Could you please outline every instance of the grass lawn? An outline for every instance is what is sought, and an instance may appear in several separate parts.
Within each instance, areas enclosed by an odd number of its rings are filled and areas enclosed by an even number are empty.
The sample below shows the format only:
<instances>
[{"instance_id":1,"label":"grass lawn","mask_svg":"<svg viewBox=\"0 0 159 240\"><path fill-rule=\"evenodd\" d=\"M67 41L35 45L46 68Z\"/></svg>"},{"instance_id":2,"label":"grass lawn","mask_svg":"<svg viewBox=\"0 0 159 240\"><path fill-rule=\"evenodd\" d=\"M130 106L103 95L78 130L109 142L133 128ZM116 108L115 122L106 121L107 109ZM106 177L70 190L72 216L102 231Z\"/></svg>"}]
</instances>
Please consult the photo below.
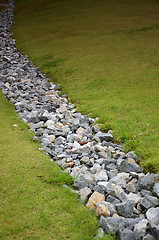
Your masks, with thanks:
<instances>
[{"instance_id":1,"label":"grass lawn","mask_svg":"<svg viewBox=\"0 0 159 240\"><path fill-rule=\"evenodd\" d=\"M50 77L53 82L62 84L62 91L68 95L72 102L78 106L79 111L90 115L94 117L99 117L99 122L102 130L113 129L116 142L124 142L126 150L134 150L140 157L140 162L141 166L150 171L159 171L159 78L159 46L158 42L159 36L159 4L158 0L128 0L130 1L122 0L79 0L75 1L67 0L41 0L37 1L33 0L16 0L15 19L16 23L12 29L18 48L26 53L40 69Z\"/></svg>"},{"instance_id":2,"label":"grass lawn","mask_svg":"<svg viewBox=\"0 0 159 240\"><path fill-rule=\"evenodd\" d=\"M61 184L66 183L70 184L72 181L71 177L67 174L61 173L59 168L55 163L50 161L46 155L37 150L40 144L32 141L33 134L28 129L27 125L22 122L14 111L14 107L7 101L0 90L0 167L1 171L0 178L0 239L16 239L20 240L29 239L50 240L48 239L61 240L69 239L74 240L90 240L96 235L96 231L98 227L97 220L94 213L87 209L77 201L77 195L70 192L70 190L63 188ZM55 184L49 184L44 180L52 179ZM103 239L114 239L110 237L106 237ZM14 123L18 125L17 127L13 127Z\"/></svg>"}]
</instances>

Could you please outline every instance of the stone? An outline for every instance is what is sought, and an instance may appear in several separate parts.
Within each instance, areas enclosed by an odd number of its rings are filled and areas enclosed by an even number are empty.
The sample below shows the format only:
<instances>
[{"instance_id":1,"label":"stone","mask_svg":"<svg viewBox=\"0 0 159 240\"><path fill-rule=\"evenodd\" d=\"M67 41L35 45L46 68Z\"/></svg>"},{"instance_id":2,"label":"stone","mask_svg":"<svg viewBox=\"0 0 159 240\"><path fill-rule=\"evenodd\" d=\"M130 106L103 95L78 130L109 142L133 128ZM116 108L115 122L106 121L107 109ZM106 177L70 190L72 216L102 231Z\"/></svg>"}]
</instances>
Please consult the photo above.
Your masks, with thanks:
<instances>
[{"instance_id":1,"label":"stone","mask_svg":"<svg viewBox=\"0 0 159 240\"><path fill-rule=\"evenodd\" d=\"M116 212L116 208L115 208L114 204L110 203L106 201L102 201L104 202L101 202L101 204L105 205L108 209L109 210L111 215L112 215Z\"/></svg>"},{"instance_id":2,"label":"stone","mask_svg":"<svg viewBox=\"0 0 159 240\"><path fill-rule=\"evenodd\" d=\"M100 226L104 229L106 233L112 233L112 234L116 233L117 230L120 229L120 228L124 222L125 219L122 217L117 217L113 218L111 217L107 217L107 218L103 216L101 216L100 219Z\"/></svg>"},{"instance_id":3,"label":"stone","mask_svg":"<svg viewBox=\"0 0 159 240\"><path fill-rule=\"evenodd\" d=\"M159 225L156 225L151 222L149 222L147 230L149 230L147 231L151 233L155 240L158 240L159 238Z\"/></svg>"},{"instance_id":4,"label":"stone","mask_svg":"<svg viewBox=\"0 0 159 240\"><path fill-rule=\"evenodd\" d=\"M137 233L131 230L126 228L127 229L121 230L119 230L118 233L118 240L138 240L139 239Z\"/></svg>"},{"instance_id":5,"label":"stone","mask_svg":"<svg viewBox=\"0 0 159 240\"><path fill-rule=\"evenodd\" d=\"M134 152L131 151L127 153L126 156L127 158L131 158L135 160L136 161L138 161L139 158L138 157Z\"/></svg>"},{"instance_id":6,"label":"stone","mask_svg":"<svg viewBox=\"0 0 159 240\"><path fill-rule=\"evenodd\" d=\"M134 201L130 200L126 200L125 202L116 204L115 206L117 210L117 211L119 214L120 215L124 217L131 217L132 213L133 213L134 205Z\"/></svg>"},{"instance_id":7,"label":"stone","mask_svg":"<svg viewBox=\"0 0 159 240\"><path fill-rule=\"evenodd\" d=\"M85 156L81 158L80 162L85 164L85 163L89 162L89 157L87 156Z\"/></svg>"},{"instance_id":8,"label":"stone","mask_svg":"<svg viewBox=\"0 0 159 240\"><path fill-rule=\"evenodd\" d=\"M57 122L55 126L57 127L55 128L61 129L65 126L61 123L59 122L58 123Z\"/></svg>"},{"instance_id":9,"label":"stone","mask_svg":"<svg viewBox=\"0 0 159 240\"><path fill-rule=\"evenodd\" d=\"M110 196L111 195L118 198L119 200L123 202L127 200L127 195L121 187L117 185L116 185L112 187L112 191L110 192Z\"/></svg>"},{"instance_id":10,"label":"stone","mask_svg":"<svg viewBox=\"0 0 159 240\"><path fill-rule=\"evenodd\" d=\"M88 187L88 183L84 181L81 181L75 180L73 185L76 190L80 190L86 187Z\"/></svg>"},{"instance_id":11,"label":"stone","mask_svg":"<svg viewBox=\"0 0 159 240\"><path fill-rule=\"evenodd\" d=\"M147 219L144 219L142 220L138 223L136 224L134 228L134 232L137 232L139 237L141 238L145 236L147 227L148 221Z\"/></svg>"},{"instance_id":12,"label":"stone","mask_svg":"<svg viewBox=\"0 0 159 240\"><path fill-rule=\"evenodd\" d=\"M139 167L139 165L127 159L126 160L122 160L122 161L119 168L120 170L120 172L124 172L128 173L133 172L138 172L136 173L142 172L142 168Z\"/></svg>"},{"instance_id":13,"label":"stone","mask_svg":"<svg viewBox=\"0 0 159 240\"><path fill-rule=\"evenodd\" d=\"M54 135L50 135L49 138L50 142L54 143L55 141L55 136Z\"/></svg>"},{"instance_id":14,"label":"stone","mask_svg":"<svg viewBox=\"0 0 159 240\"><path fill-rule=\"evenodd\" d=\"M65 113L63 112L67 111L67 109L65 105L61 105L59 109L60 114L61 113Z\"/></svg>"},{"instance_id":15,"label":"stone","mask_svg":"<svg viewBox=\"0 0 159 240\"><path fill-rule=\"evenodd\" d=\"M128 199L131 200L135 201L134 202L134 205L137 205L140 201L141 203L142 198L140 193L135 194L131 192L128 194Z\"/></svg>"},{"instance_id":16,"label":"stone","mask_svg":"<svg viewBox=\"0 0 159 240\"><path fill-rule=\"evenodd\" d=\"M108 133L105 133L99 132L94 136L100 137L98 138L102 141L111 141L113 138L112 134Z\"/></svg>"},{"instance_id":17,"label":"stone","mask_svg":"<svg viewBox=\"0 0 159 240\"><path fill-rule=\"evenodd\" d=\"M95 209L96 208L96 204L101 202L105 200L105 196L104 195L97 192L94 192L89 199L86 205L88 208Z\"/></svg>"},{"instance_id":18,"label":"stone","mask_svg":"<svg viewBox=\"0 0 159 240\"><path fill-rule=\"evenodd\" d=\"M80 127L79 127L76 132L79 136L80 135L84 136L86 134L86 130L84 128Z\"/></svg>"},{"instance_id":19,"label":"stone","mask_svg":"<svg viewBox=\"0 0 159 240\"><path fill-rule=\"evenodd\" d=\"M46 127L50 129L54 129L54 122L51 120L47 120L45 124Z\"/></svg>"},{"instance_id":20,"label":"stone","mask_svg":"<svg viewBox=\"0 0 159 240\"><path fill-rule=\"evenodd\" d=\"M136 179L132 179L127 185L126 190L129 192L137 193L138 192L140 188L139 183Z\"/></svg>"},{"instance_id":21,"label":"stone","mask_svg":"<svg viewBox=\"0 0 159 240\"><path fill-rule=\"evenodd\" d=\"M153 207L159 205L159 199L155 197L149 196L145 196L140 203L141 207L145 209L147 209L151 207Z\"/></svg>"},{"instance_id":22,"label":"stone","mask_svg":"<svg viewBox=\"0 0 159 240\"><path fill-rule=\"evenodd\" d=\"M153 191L158 197L159 199L159 182L157 182L154 184Z\"/></svg>"},{"instance_id":23,"label":"stone","mask_svg":"<svg viewBox=\"0 0 159 240\"><path fill-rule=\"evenodd\" d=\"M104 217L109 217L110 216L110 212L108 208L104 205L103 204L99 204L96 209L96 214L99 218L102 214Z\"/></svg>"},{"instance_id":24,"label":"stone","mask_svg":"<svg viewBox=\"0 0 159 240\"><path fill-rule=\"evenodd\" d=\"M151 207L153 208L148 209L146 213L146 217L150 223L151 222L155 224L155 225L159 225L159 207L155 208Z\"/></svg>"},{"instance_id":25,"label":"stone","mask_svg":"<svg viewBox=\"0 0 159 240\"><path fill-rule=\"evenodd\" d=\"M86 187L84 188L82 188L79 193L80 195L81 202L82 204L85 203L91 194L93 192L89 189L91 188Z\"/></svg>"},{"instance_id":26,"label":"stone","mask_svg":"<svg viewBox=\"0 0 159 240\"><path fill-rule=\"evenodd\" d=\"M147 189L148 190L152 190L150 189L154 186L155 182L155 177L153 173L152 174L148 173L143 177L141 178L140 182L141 188Z\"/></svg>"},{"instance_id":27,"label":"stone","mask_svg":"<svg viewBox=\"0 0 159 240\"><path fill-rule=\"evenodd\" d=\"M102 170L98 172L95 174L95 179L97 182L104 181L106 182L108 179L108 178L107 174L105 170Z\"/></svg>"},{"instance_id":28,"label":"stone","mask_svg":"<svg viewBox=\"0 0 159 240\"><path fill-rule=\"evenodd\" d=\"M111 178L109 182L112 183L113 183L122 187L122 188L126 188L126 183L125 179L121 176L116 176L113 178Z\"/></svg>"},{"instance_id":29,"label":"stone","mask_svg":"<svg viewBox=\"0 0 159 240\"><path fill-rule=\"evenodd\" d=\"M104 230L102 228L98 228L98 233L95 238L95 240L98 240L102 238L103 240L104 234Z\"/></svg>"}]
</instances>

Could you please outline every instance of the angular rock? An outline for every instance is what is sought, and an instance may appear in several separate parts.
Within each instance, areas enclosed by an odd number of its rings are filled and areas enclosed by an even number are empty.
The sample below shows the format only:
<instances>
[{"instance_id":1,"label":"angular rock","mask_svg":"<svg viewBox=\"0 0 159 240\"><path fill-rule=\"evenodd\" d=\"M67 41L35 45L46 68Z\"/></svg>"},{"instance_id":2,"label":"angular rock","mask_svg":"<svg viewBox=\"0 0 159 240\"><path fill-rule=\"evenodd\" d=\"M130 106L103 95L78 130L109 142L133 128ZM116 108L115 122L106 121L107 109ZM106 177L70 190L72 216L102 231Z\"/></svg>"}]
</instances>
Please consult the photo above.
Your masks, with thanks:
<instances>
[{"instance_id":1,"label":"angular rock","mask_svg":"<svg viewBox=\"0 0 159 240\"><path fill-rule=\"evenodd\" d=\"M136 232L140 238L144 237L146 233L147 226L148 222L147 219L145 219L141 220L138 224L136 224L134 228L134 232Z\"/></svg>"},{"instance_id":2,"label":"angular rock","mask_svg":"<svg viewBox=\"0 0 159 240\"><path fill-rule=\"evenodd\" d=\"M92 192L88 187L84 187L86 188L82 188L79 193L80 195L81 202L83 205L84 201L85 203L87 199L88 199Z\"/></svg>"},{"instance_id":3,"label":"angular rock","mask_svg":"<svg viewBox=\"0 0 159 240\"><path fill-rule=\"evenodd\" d=\"M119 228L120 230L120 228L123 224L125 219L122 217L118 217L114 218L110 217L105 218L104 216L101 216L100 221L100 226L104 229L106 233L112 233L112 234L116 233Z\"/></svg>"},{"instance_id":4,"label":"angular rock","mask_svg":"<svg viewBox=\"0 0 159 240\"><path fill-rule=\"evenodd\" d=\"M117 211L119 214L120 215L124 217L131 217L132 213L133 213L134 205L134 201L130 200L129 200L125 201L126 202L116 204L115 206L117 210Z\"/></svg>"},{"instance_id":5,"label":"angular rock","mask_svg":"<svg viewBox=\"0 0 159 240\"><path fill-rule=\"evenodd\" d=\"M155 183L155 177L153 173L152 174L148 173L143 177L142 178L140 181L141 188L148 189L146 190L151 190L152 186L153 187Z\"/></svg>"},{"instance_id":6,"label":"angular rock","mask_svg":"<svg viewBox=\"0 0 159 240\"><path fill-rule=\"evenodd\" d=\"M105 200L105 196L97 192L94 192L89 199L86 205L88 208L95 209L96 208L96 204L101 202Z\"/></svg>"},{"instance_id":7,"label":"angular rock","mask_svg":"<svg viewBox=\"0 0 159 240\"><path fill-rule=\"evenodd\" d=\"M99 218L102 214L104 217L109 217L110 216L110 212L108 208L103 204L99 204L96 209L96 214Z\"/></svg>"}]
</instances>

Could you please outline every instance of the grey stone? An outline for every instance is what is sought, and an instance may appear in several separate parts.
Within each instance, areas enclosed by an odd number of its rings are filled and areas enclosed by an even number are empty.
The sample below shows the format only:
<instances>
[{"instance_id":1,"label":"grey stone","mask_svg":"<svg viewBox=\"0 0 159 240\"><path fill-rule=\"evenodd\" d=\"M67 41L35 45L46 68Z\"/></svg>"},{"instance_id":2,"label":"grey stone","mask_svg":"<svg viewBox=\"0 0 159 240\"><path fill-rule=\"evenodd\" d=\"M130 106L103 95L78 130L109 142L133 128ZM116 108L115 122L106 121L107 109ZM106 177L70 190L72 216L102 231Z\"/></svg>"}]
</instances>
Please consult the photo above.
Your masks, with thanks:
<instances>
[{"instance_id":1,"label":"grey stone","mask_svg":"<svg viewBox=\"0 0 159 240\"><path fill-rule=\"evenodd\" d=\"M149 196L145 196L147 197L144 197L140 203L141 207L145 209L147 209L151 207L158 206L159 204L159 199L155 197Z\"/></svg>"},{"instance_id":2,"label":"grey stone","mask_svg":"<svg viewBox=\"0 0 159 240\"><path fill-rule=\"evenodd\" d=\"M112 187L112 191L110 191L110 195L112 195L112 196L116 197L123 202L125 202L127 199L127 195L121 187L117 185L113 186Z\"/></svg>"},{"instance_id":3,"label":"grey stone","mask_svg":"<svg viewBox=\"0 0 159 240\"><path fill-rule=\"evenodd\" d=\"M126 182L124 178L119 176L115 176L114 178L110 179L110 181L108 182L113 183L122 187L122 188L126 188Z\"/></svg>"},{"instance_id":4,"label":"grey stone","mask_svg":"<svg viewBox=\"0 0 159 240\"><path fill-rule=\"evenodd\" d=\"M142 188L144 188L148 190L152 190L150 189L154 186L155 182L155 178L153 172L152 174L148 173L140 180L141 189Z\"/></svg>"},{"instance_id":5,"label":"grey stone","mask_svg":"<svg viewBox=\"0 0 159 240\"><path fill-rule=\"evenodd\" d=\"M102 204L106 206L109 210L111 215L113 215L116 211L115 205L112 203L106 202L108 201L103 201Z\"/></svg>"},{"instance_id":6,"label":"grey stone","mask_svg":"<svg viewBox=\"0 0 159 240\"><path fill-rule=\"evenodd\" d=\"M75 180L73 185L75 189L80 190L86 187L88 187L88 183L84 181L81 181Z\"/></svg>"},{"instance_id":7,"label":"grey stone","mask_svg":"<svg viewBox=\"0 0 159 240\"><path fill-rule=\"evenodd\" d=\"M134 232L138 232L137 233L140 238L145 236L147 227L148 221L147 219L144 219L142 220L138 223L136 224L134 228Z\"/></svg>"},{"instance_id":8,"label":"grey stone","mask_svg":"<svg viewBox=\"0 0 159 240\"><path fill-rule=\"evenodd\" d=\"M102 216L100 218L100 224L102 228L107 232L105 233L116 233L117 230L120 229L120 228L124 222L125 219L122 217L118 217L114 218L110 217L104 218L106 217Z\"/></svg>"},{"instance_id":9,"label":"grey stone","mask_svg":"<svg viewBox=\"0 0 159 240\"><path fill-rule=\"evenodd\" d=\"M80 195L81 202L82 204L86 202L87 198L88 199L92 192L88 187L84 187L86 188L82 188L79 193Z\"/></svg>"},{"instance_id":10,"label":"grey stone","mask_svg":"<svg viewBox=\"0 0 159 240\"><path fill-rule=\"evenodd\" d=\"M121 230L118 232L118 240L138 240L139 239L137 233L136 233L131 230L126 228L127 229Z\"/></svg>"},{"instance_id":11,"label":"grey stone","mask_svg":"<svg viewBox=\"0 0 159 240\"><path fill-rule=\"evenodd\" d=\"M120 200L110 195L109 194L106 200L106 201L114 204L121 203Z\"/></svg>"},{"instance_id":12,"label":"grey stone","mask_svg":"<svg viewBox=\"0 0 159 240\"><path fill-rule=\"evenodd\" d=\"M151 207L153 208L148 209L146 213L146 217L150 223L151 222L155 224L155 225L159 225L159 207L155 208Z\"/></svg>"},{"instance_id":13,"label":"grey stone","mask_svg":"<svg viewBox=\"0 0 159 240\"><path fill-rule=\"evenodd\" d=\"M111 141L113 138L112 134L108 133L97 132L99 133L96 134L97 138L98 136L100 140L103 141Z\"/></svg>"},{"instance_id":14,"label":"grey stone","mask_svg":"<svg viewBox=\"0 0 159 240\"><path fill-rule=\"evenodd\" d=\"M98 182L103 181L107 181L108 179L108 178L107 174L105 170L102 170L98 172L95 174L95 180Z\"/></svg>"},{"instance_id":15,"label":"grey stone","mask_svg":"<svg viewBox=\"0 0 159 240\"><path fill-rule=\"evenodd\" d=\"M146 196L152 196L152 193L149 191L145 189L143 189L140 191L141 195L145 197Z\"/></svg>"},{"instance_id":16,"label":"grey stone","mask_svg":"<svg viewBox=\"0 0 159 240\"><path fill-rule=\"evenodd\" d=\"M118 213L122 216L125 217L131 217L132 213L133 213L134 205L134 201L130 200L128 200L122 203L119 203L115 205L116 208Z\"/></svg>"},{"instance_id":17,"label":"grey stone","mask_svg":"<svg viewBox=\"0 0 159 240\"><path fill-rule=\"evenodd\" d=\"M127 158L131 158L135 160L136 162L139 158L138 157L134 152L131 151L127 153L126 156Z\"/></svg>"},{"instance_id":18,"label":"grey stone","mask_svg":"<svg viewBox=\"0 0 159 240\"><path fill-rule=\"evenodd\" d=\"M156 225L150 222L149 222L147 230L149 231L147 232L150 232L155 239L156 240L158 240L159 238L159 225Z\"/></svg>"},{"instance_id":19,"label":"grey stone","mask_svg":"<svg viewBox=\"0 0 159 240\"><path fill-rule=\"evenodd\" d=\"M153 192L158 196L159 199L159 182L156 182L153 188Z\"/></svg>"}]
</instances>

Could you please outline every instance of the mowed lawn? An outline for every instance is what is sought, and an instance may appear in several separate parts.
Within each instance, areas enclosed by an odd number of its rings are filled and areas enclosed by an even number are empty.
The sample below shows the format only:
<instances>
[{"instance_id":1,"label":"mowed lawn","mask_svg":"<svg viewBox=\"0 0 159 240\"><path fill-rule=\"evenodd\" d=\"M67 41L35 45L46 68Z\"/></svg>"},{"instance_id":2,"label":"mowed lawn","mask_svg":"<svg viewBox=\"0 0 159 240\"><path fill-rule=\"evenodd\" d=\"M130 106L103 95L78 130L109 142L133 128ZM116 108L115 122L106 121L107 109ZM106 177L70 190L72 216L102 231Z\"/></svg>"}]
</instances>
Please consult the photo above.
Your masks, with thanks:
<instances>
[{"instance_id":1,"label":"mowed lawn","mask_svg":"<svg viewBox=\"0 0 159 240\"><path fill-rule=\"evenodd\" d=\"M26 53L41 70L55 83L60 83L62 86L62 91L68 94L69 99L78 106L79 111L94 117L99 117L98 123L100 124L102 130L106 131L111 128L114 132L114 138L116 142L125 142L125 150L134 150L140 157L140 163L147 171L159 171L159 43L159 0L97 0L60 0L41 0L37 1L33 0L17 0L15 12L15 24L12 30L14 34L18 48Z\"/></svg>"},{"instance_id":2,"label":"mowed lawn","mask_svg":"<svg viewBox=\"0 0 159 240\"><path fill-rule=\"evenodd\" d=\"M20 240L24 240L28 239L33 240L64 240L68 239L73 240L87 240L94 239L97 233L98 223L94 212L90 211L79 202L77 200L77 195L66 188L62 187L62 184L70 184L72 181L71 176L60 172L60 168L43 153L38 150L39 145L40 144L32 141L33 135L26 125L19 119L17 114L14 111L14 107L5 98L0 90L0 170L1 168L0 180L0 240L10 240L15 239ZM110 240L115 238L106 235L103 239ZM52 184L48 183L50 180ZM18 126L13 126L15 124Z\"/></svg>"}]
</instances>

